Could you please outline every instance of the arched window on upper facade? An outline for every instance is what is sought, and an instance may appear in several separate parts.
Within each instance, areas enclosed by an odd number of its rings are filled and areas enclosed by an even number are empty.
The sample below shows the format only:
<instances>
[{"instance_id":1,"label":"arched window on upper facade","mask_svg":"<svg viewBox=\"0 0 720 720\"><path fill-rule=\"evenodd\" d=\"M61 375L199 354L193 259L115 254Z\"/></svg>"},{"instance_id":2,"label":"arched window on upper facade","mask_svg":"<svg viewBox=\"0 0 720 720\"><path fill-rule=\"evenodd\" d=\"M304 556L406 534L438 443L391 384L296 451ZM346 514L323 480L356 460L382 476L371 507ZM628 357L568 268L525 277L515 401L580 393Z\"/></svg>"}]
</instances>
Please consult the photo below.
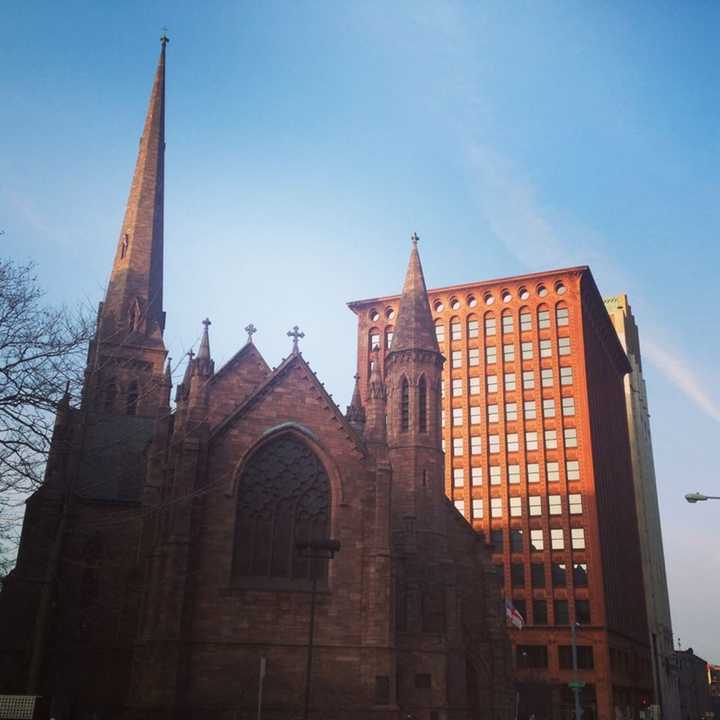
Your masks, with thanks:
<instances>
[{"instance_id":1,"label":"arched window on upper facade","mask_svg":"<svg viewBox=\"0 0 720 720\"><path fill-rule=\"evenodd\" d=\"M111 378L108 382L105 388L103 402L103 411L107 413L113 412L115 405L117 394L117 386L115 378Z\"/></svg>"},{"instance_id":2,"label":"arched window on upper facade","mask_svg":"<svg viewBox=\"0 0 720 720\"><path fill-rule=\"evenodd\" d=\"M443 343L445 340L445 328L441 319L437 319L435 322L435 332L438 343Z\"/></svg>"},{"instance_id":3,"label":"arched window on upper facade","mask_svg":"<svg viewBox=\"0 0 720 720\"><path fill-rule=\"evenodd\" d=\"M385 350L388 351L390 350L393 336L393 325L388 325L385 329Z\"/></svg>"},{"instance_id":4,"label":"arched window on upper facade","mask_svg":"<svg viewBox=\"0 0 720 720\"><path fill-rule=\"evenodd\" d=\"M379 328L373 328L369 330L368 342L368 346L371 353L375 347L380 348L381 346L381 336Z\"/></svg>"},{"instance_id":5,"label":"arched window on upper facade","mask_svg":"<svg viewBox=\"0 0 720 720\"><path fill-rule=\"evenodd\" d=\"M511 334L513 331L513 325L514 327L512 311L508 310L504 310L502 313L502 330L503 334Z\"/></svg>"},{"instance_id":6,"label":"arched window on upper facade","mask_svg":"<svg viewBox=\"0 0 720 720\"><path fill-rule=\"evenodd\" d=\"M569 323L569 308L565 302L559 302L556 306L556 321L557 327L567 326Z\"/></svg>"},{"instance_id":7,"label":"arched window on upper facade","mask_svg":"<svg viewBox=\"0 0 720 720\"><path fill-rule=\"evenodd\" d=\"M407 379L403 378L401 383L400 402L400 411L401 431L409 431L409 384Z\"/></svg>"},{"instance_id":8,"label":"arched window on upper facade","mask_svg":"<svg viewBox=\"0 0 720 720\"><path fill-rule=\"evenodd\" d=\"M420 379L418 386L418 428L420 432L427 432L428 428L427 417L428 417L427 408L427 385L424 375Z\"/></svg>"},{"instance_id":9,"label":"arched window on upper facade","mask_svg":"<svg viewBox=\"0 0 720 720\"><path fill-rule=\"evenodd\" d=\"M245 467L239 480L233 573L236 579L244 578L277 583L282 580L293 583L303 583L313 578L321 580L327 577L327 561L320 559L309 560L296 551L296 542L327 539L329 532L330 508L330 485L328 476L322 463L310 446L295 434L286 433L268 442L256 451Z\"/></svg>"},{"instance_id":10,"label":"arched window on upper facade","mask_svg":"<svg viewBox=\"0 0 720 720\"><path fill-rule=\"evenodd\" d=\"M137 415L137 407L139 396L137 381L132 381L128 390L126 406L126 415Z\"/></svg>"}]
</instances>

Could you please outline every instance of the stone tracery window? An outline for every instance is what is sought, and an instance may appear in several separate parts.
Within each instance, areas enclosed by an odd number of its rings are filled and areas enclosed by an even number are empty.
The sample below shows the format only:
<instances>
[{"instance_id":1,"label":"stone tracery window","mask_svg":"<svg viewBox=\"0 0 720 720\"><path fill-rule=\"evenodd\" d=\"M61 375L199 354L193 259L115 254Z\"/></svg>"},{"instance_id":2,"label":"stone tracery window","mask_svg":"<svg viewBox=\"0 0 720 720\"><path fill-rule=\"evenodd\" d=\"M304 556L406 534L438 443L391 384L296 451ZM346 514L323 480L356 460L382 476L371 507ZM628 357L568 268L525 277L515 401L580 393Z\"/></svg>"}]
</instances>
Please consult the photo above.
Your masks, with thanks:
<instances>
[{"instance_id":1,"label":"stone tracery window","mask_svg":"<svg viewBox=\"0 0 720 720\"><path fill-rule=\"evenodd\" d=\"M266 444L255 453L246 466L239 481L234 566L234 578L279 579L301 581L310 579L310 562L314 562L313 573L318 580L327 577L327 560L308 561L297 553L295 547L297 541L326 538L329 534L330 488L328 476L319 458L307 444L293 434L284 434Z\"/></svg>"}]
</instances>

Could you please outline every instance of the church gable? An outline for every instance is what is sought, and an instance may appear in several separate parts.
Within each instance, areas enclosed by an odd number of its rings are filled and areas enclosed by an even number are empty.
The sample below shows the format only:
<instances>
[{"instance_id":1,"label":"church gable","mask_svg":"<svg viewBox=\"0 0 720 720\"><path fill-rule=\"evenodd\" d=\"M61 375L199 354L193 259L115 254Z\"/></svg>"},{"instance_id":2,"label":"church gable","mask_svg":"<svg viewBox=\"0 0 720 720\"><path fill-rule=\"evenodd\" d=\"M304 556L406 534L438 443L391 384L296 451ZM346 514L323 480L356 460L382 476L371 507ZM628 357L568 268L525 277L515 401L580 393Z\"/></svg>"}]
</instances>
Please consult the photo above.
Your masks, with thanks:
<instances>
[{"instance_id":1,"label":"church gable","mask_svg":"<svg viewBox=\"0 0 720 720\"><path fill-rule=\"evenodd\" d=\"M309 366L299 353L293 353L239 406L211 429L211 441L216 442L239 423L245 423L250 416L255 428L269 430L284 422L293 422L310 429L312 433L325 435L330 432L333 440L342 439L345 450L365 455L364 445L361 438L348 422Z\"/></svg>"},{"instance_id":2,"label":"church gable","mask_svg":"<svg viewBox=\"0 0 720 720\"><path fill-rule=\"evenodd\" d=\"M255 391L271 375L271 370L255 345L250 340L226 363L214 374L209 384L209 418L211 426L221 422L230 415L252 395Z\"/></svg>"}]
</instances>

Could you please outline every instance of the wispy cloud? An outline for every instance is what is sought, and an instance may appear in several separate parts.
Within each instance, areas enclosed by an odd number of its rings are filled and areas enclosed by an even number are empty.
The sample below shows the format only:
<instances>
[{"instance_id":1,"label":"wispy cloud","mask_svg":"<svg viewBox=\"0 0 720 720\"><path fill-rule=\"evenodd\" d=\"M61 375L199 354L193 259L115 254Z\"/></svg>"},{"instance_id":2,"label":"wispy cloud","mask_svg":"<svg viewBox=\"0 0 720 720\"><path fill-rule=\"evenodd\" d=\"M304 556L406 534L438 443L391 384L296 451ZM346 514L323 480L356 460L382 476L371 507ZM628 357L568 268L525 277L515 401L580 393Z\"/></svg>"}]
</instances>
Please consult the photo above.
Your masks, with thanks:
<instances>
[{"instance_id":1,"label":"wispy cloud","mask_svg":"<svg viewBox=\"0 0 720 720\"><path fill-rule=\"evenodd\" d=\"M594 268L600 279L615 290L627 289L632 301L638 301L640 293L631 276L611 259L610 244L598 233L590 228L580 226L552 208L544 206L531 179L495 150L472 142L467 150L475 181L479 207L491 230L508 252L533 271L544 268L581 264L587 264ZM697 373L680 351L674 348L672 342L662 339L666 334L661 329L659 333L650 331L643 333L643 355L700 410L715 421L720 423L720 405L707 390L707 383L699 382ZM644 318L647 327L650 319Z\"/></svg>"},{"instance_id":2,"label":"wispy cloud","mask_svg":"<svg viewBox=\"0 0 720 720\"><path fill-rule=\"evenodd\" d=\"M715 421L720 422L720 405L713 398L709 396L693 371L687 365L685 360L671 351L655 343L652 338L642 340L643 355L648 359L690 399L704 412Z\"/></svg>"}]
</instances>

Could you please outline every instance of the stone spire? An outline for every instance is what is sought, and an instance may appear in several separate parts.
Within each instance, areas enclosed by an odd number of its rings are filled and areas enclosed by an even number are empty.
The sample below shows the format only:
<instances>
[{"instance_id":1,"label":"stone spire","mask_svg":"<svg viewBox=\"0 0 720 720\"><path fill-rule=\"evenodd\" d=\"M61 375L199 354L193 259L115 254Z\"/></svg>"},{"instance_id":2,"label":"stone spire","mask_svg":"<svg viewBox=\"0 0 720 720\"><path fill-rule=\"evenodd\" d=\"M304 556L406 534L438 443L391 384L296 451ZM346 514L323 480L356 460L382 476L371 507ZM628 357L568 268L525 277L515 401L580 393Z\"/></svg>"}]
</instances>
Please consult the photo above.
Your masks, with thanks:
<instances>
[{"instance_id":1,"label":"stone spire","mask_svg":"<svg viewBox=\"0 0 720 720\"><path fill-rule=\"evenodd\" d=\"M365 432L366 440L378 443L384 443L386 439L386 390L380 369L379 349L375 347L372 352L371 369L368 384L365 408L366 417Z\"/></svg>"},{"instance_id":2,"label":"stone spire","mask_svg":"<svg viewBox=\"0 0 720 720\"><path fill-rule=\"evenodd\" d=\"M356 373L354 377L355 381L353 394L350 405L347 408L346 417L349 422L356 430L361 431L365 423L365 412L360 398L359 381L360 375Z\"/></svg>"},{"instance_id":3,"label":"stone spire","mask_svg":"<svg viewBox=\"0 0 720 720\"><path fill-rule=\"evenodd\" d=\"M197 356L195 358L192 374L195 375L211 376L214 372L214 363L211 359L209 341L209 327L212 323L207 317L202 323L204 327L202 336L198 350Z\"/></svg>"},{"instance_id":4,"label":"stone spire","mask_svg":"<svg viewBox=\"0 0 720 720\"><path fill-rule=\"evenodd\" d=\"M398 315L392 342L391 353L411 349L423 349L439 352L435 329L427 296L427 292L421 263L417 247L418 236L413 233L411 253L400 300Z\"/></svg>"},{"instance_id":5,"label":"stone spire","mask_svg":"<svg viewBox=\"0 0 720 720\"><path fill-rule=\"evenodd\" d=\"M161 50L138 154L131 187L103 309L104 317L112 316L115 326L127 326L129 330L141 332L148 335L164 330L163 298L164 156L165 146L165 61L167 37L161 39Z\"/></svg>"}]
</instances>

